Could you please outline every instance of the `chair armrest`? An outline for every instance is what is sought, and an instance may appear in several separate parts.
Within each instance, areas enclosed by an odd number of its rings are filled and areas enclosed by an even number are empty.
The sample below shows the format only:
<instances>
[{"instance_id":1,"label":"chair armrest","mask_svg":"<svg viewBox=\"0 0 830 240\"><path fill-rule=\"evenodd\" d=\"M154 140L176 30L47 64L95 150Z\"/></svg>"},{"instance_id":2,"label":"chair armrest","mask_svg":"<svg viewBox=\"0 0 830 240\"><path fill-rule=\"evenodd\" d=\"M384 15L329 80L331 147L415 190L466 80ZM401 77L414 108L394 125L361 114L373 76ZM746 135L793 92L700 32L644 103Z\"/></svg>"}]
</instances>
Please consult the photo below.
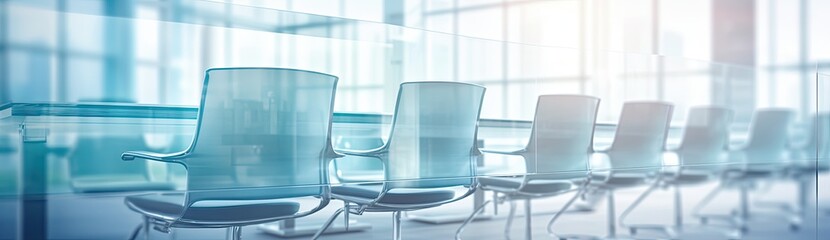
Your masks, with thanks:
<instances>
[{"instance_id":1,"label":"chair armrest","mask_svg":"<svg viewBox=\"0 0 830 240\"><path fill-rule=\"evenodd\" d=\"M180 159L184 158L185 155L184 152L172 153L160 153L141 151L130 151L124 152L121 156L122 160L126 161L130 161L136 158L165 162L181 163Z\"/></svg>"},{"instance_id":2,"label":"chair armrest","mask_svg":"<svg viewBox=\"0 0 830 240\"><path fill-rule=\"evenodd\" d=\"M484 153L500 154L507 155L520 155L526 152L526 150L524 149L515 150L511 151L502 150L488 149L480 149L478 150Z\"/></svg>"},{"instance_id":3,"label":"chair armrest","mask_svg":"<svg viewBox=\"0 0 830 240\"><path fill-rule=\"evenodd\" d=\"M612 166L610 157L608 153L603 151L603 152L596 151L588 154L589 162L589 168L596 173L607 172L612 171Z\"/></svg>"},{"instance_id":4,"label":"chair armrest","mask_svg":"<svg viewBox=\"0 0 830 240\"><path fill-rule=\"evenodd\" d=\"M381 156L386 150L372 149L374 150L334 150L339 154L350 156L354 156L363 157L374 160L379 161L381 165L380 175L379 182L384 180L385 173L388 168L386 160ZM348 172L355 173L351 171L342 171L335 161L334 169L335 167L335 172L334 176L337 178L340 183L358 183L375 181L375 179L371 177L363 179L349 179L349 177L344 177L343 172ZM350 159L349 158L336 160L339 161L347 161L345 162L354 161L358 161L363 159Z\"/></svg>"}]
</instances>

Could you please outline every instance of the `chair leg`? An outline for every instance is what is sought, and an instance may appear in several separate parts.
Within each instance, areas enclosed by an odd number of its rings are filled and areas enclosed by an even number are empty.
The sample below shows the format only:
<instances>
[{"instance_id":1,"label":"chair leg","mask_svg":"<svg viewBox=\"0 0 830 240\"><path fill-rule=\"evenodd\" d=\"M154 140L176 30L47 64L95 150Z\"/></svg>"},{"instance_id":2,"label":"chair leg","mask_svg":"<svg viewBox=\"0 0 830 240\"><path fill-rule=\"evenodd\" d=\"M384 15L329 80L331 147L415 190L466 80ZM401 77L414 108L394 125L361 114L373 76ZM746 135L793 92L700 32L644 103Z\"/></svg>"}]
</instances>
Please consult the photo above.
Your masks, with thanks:
<instances>
[{"instance_id":1,"label":"chair leg","mask_svg":"<svg viewBox=\"0 0 830 240\"><path fill-rule=\"evenodd\" d=\"M144 217L144 221L143 225L144 227L143 232L144 230L144 236L145 240L150 240L150 229L151 227L150 222L150 218L146 217Z\"/></svg>"},{"instance_id":2,"label":"chair leg","mask_svg":"<svg viewBox=\"0 0 830 240\"><path fill-rule=\"evenodd\" d=\"M705 207L722 191L724 187L723 184L719 184L719 185L706 195L702 201L697 204L693 210L693 214L696 216L701 217L701 220L704 225L708 222L706 217L701 215L703 215L700 211Z\"/></svg>"},{"instance_id":3,"label":"chair leg","mask_svg":"<svg viewBox=\"0 0 830 240\"><path fill-rule=\"evenodd\" d=\"M329 218L319 230L315 233L311 239L314 240L318 239L332 224L339 214L341 214L344 210L344 208L339 208L341 209L336 210L334 214Z\"/></svg>"},{"instance_id":4,"label":"chair leg","mask_svg":"<svg viewBox=\"0 0 830 240\"><path fill-rule=\"evenodd\" d=\"M739 210L739 216L744 222L748 220L750 216L749 195L749 190L747 186L741 186L739 190L739 199L740 203ZM745 228L746 227L742 226L742 231L744 227Z\"/></svg>"},{"instance_id":5,"label":"chair leg","mask_svg":"<svg viewBox=\"0 0 830 240\"><path fill-rule=\"evenodd\" d=\"M798 199L797 208L794 216L791 217L790 222L790 229L794 231L800 229L803 219L807 217L807 209L809 202L809 198L810 190L809 192L810 183L810 179L799 178L797 179L798 189Z\"/></svg>"},{"instance_id":6,"label":"chair leg","mask_svg":"<svg viewBox=\"0 0 830 240\"><path fill-rule=\"evenodd\" d=\"M530 240L532 239L532 226L531 205L531 201L529 198L525 200L525 239Z\"/></svg>"},{"instance_id":7,"label":"chair leg","mask_svg":"<svg viewBox=\"0 0 830 240\"><path fill-rule=\"evenodd\" d=\"M510 239L510 228L512 227L512 223L514 216L515 218L516 206L516 202L511 199L507 199L510 203L510 207L507 218L506 226L504 231L505 239Z\"/></svg>"},{"instance_id":8,"label":"chair leg","mask_svg":"<svg viewBox=\"0 0 830 240\"><path fill-rule=\"evenodd\" d=\"M393 218L393 240L401 240L401 211L395 211L392 216Z\"/></svg>"},{"instance_id":9,"label":"chair leg","mask_svg":"<svg viewBox=\"0 0 830 240\"><path fill-rule=\"evenodd\" d=\"M635 209L655 190L664 183L660 180L653 182L648 189L635 199L635 201L621 213L619 220L620 225L624 228L628 228L630 235L636 235L639 229L649 229L660 230L667 234L670 239L677 239L677 232L682 224L682 205L680 191L680 186L676 184L671 184L675 194L673 199L674 209L674 225L662 224L654 225L631 225L626 223L626 219L631 213Z\"/></svg>"},{"instance_id":10,"label":"chair leg","mask_svg":"<svg viewBox=\"0 0 830 240\"><path fill-rule=\"evenodd\" d=\"M486 201L481 205L477 207L474 211L459 227L456 231L455 238L457 240L461 240L461 235L465 228L477 215L481 213L486 206L488 204L494 201L495 200L490 200Z\"/></svg>"},{"instance_id":11,"label":"chair leg","mask_svg":"<svg viewBox=\"0 0 830 240\"><path fill-rule=\"evenodd\" d=\"M709 224L710 220L726 220L729 225L730 229L726 234L732 239L737 239L742 237L743 233L747 231L746 220L743 216L749 216L748 186L739 186L739 212L733 212L725 215L721 214L704 214L700 211L715 199L719 194L722 191L726 188L727 184L747 184L745 183L734 183L724 182L728 180L721 180L721 183L714 189L706 195L702 201L697 204L693 210L692 214L696 217L700 219L701 224L705 225Z\"/></svg>"},{"instance_id":12,"label":"chair leg","mask_svg":"<svg viewBox=\"0 0 830 240\"><path fill-rule=\"evenodd\" d=\"M349 220L350 222L349 215L350 217L349 208L349 203L346 201L344 201L344 208L343 206L344 212L343 211L344 217L344 225L345 231L349 231Z\"/></svg>"},{"instance_id":13,"label":"chair leg","mask_svg":"<svg viewBox=\"0 0 830 240\"><path fill-rule=\"evenodd\" d=\"M241 240L241 226L235 226L227 228L226 235L226 239L229 240Z\"/></svg>"},{"instance_id":14,"label":"chair leg","mask_svg":"<svg viewBox=\"0 0 830 240\"><path fill-rule=\"evenodd\" d=\"M585 193L586 189L586 187L584 186L580 188L580 189L561 209L560 211L556 212L549 222L548 221L547 229L548 235L552 236L553 237L558 238L554 232L552 226L561 215L568 210L568 209L577 199L581 197L581 195Z\"/></svg>"},{"instance_id":15,"label":"chair leg","mask_svg":"<svg viewBox=\"0 0 830 240\"><path fill-rule=\"evenodd\" d=\"M616 236L616 222L614 196L614 191L610 189L609 189L607 193L608 194L607 203L607 207L608 213L607 211L608 231L608 237L611 238L615 238Z\"/></svg>"},{"instance_id":16,"label":"chair leg","mask_svg":"<svg viewBox=\"0 0 830 240\"><path fill-rule=\"evenodd\" d=\"M498 215L498 206L500 203L501 202L497 201L498 197L498 192L494 191L493 192L492 201L494 202L493 209L494 213L492 214L497 215Z\"/></svg>"},{"instance_id":17,"label":"chair leg","mask_svg":"<svg viewBox=\"0 0 830 240\"><path fill-rule=\"evenodd\" d=\"M647 190L637 197L635 201L628 207L623 211L620 217L620 222L623 227L628 227L632 229L634 229L637 227L630 227L625 223L628 216L631 212L635 209L659 186L661 182L658 180L653 183Z\"/></svg>"},{"instance_id":18,"label":"chair leg","mask_svg":"<svg viewBox=\"0 0 830 240\"><path fill-rule=\"evenodd\" d=\"M171 240L175 240L177 237L177 232L175 228L170 228L168 233L167 236L168 237L167 239Z\"/></svg>"},{"instance_id":19,"label":"chair leg","mask_svg":"<svg viewBox=\"0 0 830 240\"><path fill-rule=\"evenodd\" d=\"M129 238L129 240L136 240L139 234L144 227L144 224L139 224L134 230L131 234Z\"/></svg>"},{"instance_id":20,"label":"chair leg","mask_svg":"<svg viewBox=\"0 0 830 240\"><path fill-rule=\"evenodd\" d=\"M683 210L682 201L681 190L679 185L675 185L674 188L674 199L675 221L674 225L677 230L681 230L683 225Z\"/></svg>"}]
</instances>

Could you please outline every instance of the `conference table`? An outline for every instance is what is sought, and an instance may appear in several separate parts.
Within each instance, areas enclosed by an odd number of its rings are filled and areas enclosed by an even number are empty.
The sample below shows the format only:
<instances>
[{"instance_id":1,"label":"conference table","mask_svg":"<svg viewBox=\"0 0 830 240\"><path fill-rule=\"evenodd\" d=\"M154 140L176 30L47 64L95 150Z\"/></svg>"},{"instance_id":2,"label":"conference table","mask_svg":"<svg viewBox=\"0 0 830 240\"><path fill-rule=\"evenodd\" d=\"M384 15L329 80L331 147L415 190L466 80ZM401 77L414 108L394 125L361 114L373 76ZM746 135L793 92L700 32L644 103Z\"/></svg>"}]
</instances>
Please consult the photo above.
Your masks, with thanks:
<instances>
[{"instance_id":1,"label":"conference table","mask_svg":"<svg viewBox=\"0 0 830 240\"><path fill-rule=\"evenodd\" d=\"M0 106L0 152L4 151L12 153L0 155L0 164L11 167L0 168L4 175L15 183L5 189L0 188L0 196L19 200L18 236L24 239L46 239L48 210L46 205L50 197L73 194L72 189L60 183L60 174L48 159L65 155L73 149L76 139L80 136L102 138L139 136L149 140L148 149L124 149L174 152L184 150L195 132L198 108L194 106L171 106L113 103L9 103ZM352 138L377 139L386 137L392 116L384 114L335 112L333 116L332 138L336 141ZM489 148L521 148L530 134L531 122L524 120L482 119L479 124L479 145ZM601 148L609 145L614 133L614 124L597 124L595 136L595 146ZM479 162L480 172L488 174L487 165L495 163L505 166L500 157L486 155ZM460 220L462 216L422 216L422 220L435 223ZM521 173L525 164L508 164L509 168L499 168L501 174ZM669 145L676 145L679 140L680 130L675 127L669 133ZM121 161L117 156L101 156L97 161ZM478 191L474 203L481 204L484 195ZM281 227L290 227L294 224L290 222Z\"/></svg>"}]
</instances>

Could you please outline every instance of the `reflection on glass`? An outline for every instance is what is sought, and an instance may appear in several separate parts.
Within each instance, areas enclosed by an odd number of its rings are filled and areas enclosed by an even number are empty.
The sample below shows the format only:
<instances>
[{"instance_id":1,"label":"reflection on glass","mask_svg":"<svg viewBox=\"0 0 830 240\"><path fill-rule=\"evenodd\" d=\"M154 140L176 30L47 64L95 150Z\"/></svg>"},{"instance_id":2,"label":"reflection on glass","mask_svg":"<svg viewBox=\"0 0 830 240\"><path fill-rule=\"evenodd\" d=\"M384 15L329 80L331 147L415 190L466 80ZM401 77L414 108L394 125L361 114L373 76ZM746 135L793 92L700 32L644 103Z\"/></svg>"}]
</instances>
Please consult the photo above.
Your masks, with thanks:
<instances>
[{"instance_id":1,"label":"reflection on glass","mask_svg":"<svg viewBox=\"0 0 830 240\"><path fill-rule=\"evenodd\" d=\"M132 150L149 150L141 136L123 136L101 135L97 136L81 135L75 144L74 150L69 154L69 164L72 189L76 192L88 193L93 192L140 191L156 191L173 190L174 186L170 183L164 182L152 182L149 175L148 163L144 161L127 162L119 161L121 152Z\"/></svg>"}]
</instances>

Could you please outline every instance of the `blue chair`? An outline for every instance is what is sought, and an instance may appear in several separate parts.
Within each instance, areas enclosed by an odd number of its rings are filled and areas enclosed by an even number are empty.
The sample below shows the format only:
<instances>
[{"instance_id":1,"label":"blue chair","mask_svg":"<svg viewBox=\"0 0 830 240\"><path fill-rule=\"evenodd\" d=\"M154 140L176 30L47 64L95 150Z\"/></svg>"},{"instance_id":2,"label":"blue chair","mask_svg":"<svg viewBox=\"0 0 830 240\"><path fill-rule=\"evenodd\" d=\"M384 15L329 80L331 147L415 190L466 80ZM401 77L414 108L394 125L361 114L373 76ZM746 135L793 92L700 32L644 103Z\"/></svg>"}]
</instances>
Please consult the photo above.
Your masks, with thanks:
<instances>
[{"instance_id":1,"label":"blue chair","mask_svg":"<svg viewBox=\"0 0 830 240\"><path fill-rule=\"evenodd\" d=\"M776 178L785 172L788 166L785 162L791 121L794 114L792 110L771 108L757 110L750 125L748 142L742 147L730 151L730 162L741 163L724 171L720 185L714 189L696 206L695 215L700 218L702 223L706 224L711 220L725 220L742 233L747 232L750 207L749 193L758 180ZM729 214L701 214L702 209L706 206L723 190L728 188L739 189L739 205L737 210ZM790 227L797 227L801 219L794 215Z\"/></svg>"},{"instance_id":2,"label":"blue chair","mask_svg":"<svg viewBox=\"0 0 830 240\"><path fill-rule=\"evenodd\" d=\"M473 193L476 185L476 160L479 154L476 145L477 126L485 88L477 85L454 82L412 82L401 84L389 139L381 148L364 151L338 151L347 155L369 157L380 160L384 167L384 181L370 184L348 184L332 187L332 197L344 201L344 207L335 212L312 239L317 239L332 223L340 213L345 212L361 215L365 212L393 212L393 239L401 239L400 212L435 207L461 199ZM454 190L460 188L466 189L465 193L457 195Z\"/></svg>"},{"instance_id":3,"label":"blue chair","mask_svg":"<svg viewBox=\"0 0 830 240\"><path fill-rule=\"evenodd\" d=\"M191 145L184 151L167 154L130 151L122 154L122 160L132 160L137 158L185 165L187 172L187 191L183 193L156 193L126 197L125 202L129 208L143 215L145 223L132 234L134 239L142 228L148 237L151 226L166 233L172 228L227 228L231 239L240 239L242 226L300 217L314 213L328 204L330 191L328 184L327 167L331 159L342 156L333 151L330 137L333 102L337 77L309 71L273 68L215 68L206 71L196 133ZM319 197L319 203L309 210L301 212L299 203L289 199L300 197Z\"/></svg>"},{"instance_id":4,"label":"blue chair","mask_svg":"<svg viewBox=\"0 0 830 240\"><path fill-rule=\"evenodd\" d=\"M640 186L654 181L663 170L663 160L662 156L672 114L673 106L667 103L659 102L628 102L624 105L612 144L607 150L598 151L598 156L604 157L610 167L606 169L592 169L592 180L587 191L598 191L605 192L607 197L607 225L608 229L607 238L616 238L616 216L614 194L615 190ZM553 234L560 239L579 238L584 238L584 236ZM599 238L594 235L589 238Z\"/></svg>"},{"instance_id":5,"label":"blue chair","mask_svg":"<svg viewBox=\"0 0 830 240\"><path fill-rule=\"evenodd\" d=\"M787 202L758 202L758 206L770 206L782 211L789 222L790 230L795 231L800 229L805 217L807 217L807 211L810 195L812 191L810 185L816 183L818 179L817 174L822 174L830 170L830 162L828 162L828 156L830 156L830 147L827 140L830 139L830 113L824 112L820 112L815 114L809 118L809 125L803 139L807 141L795 142L788 142L787 149L789 162L785 163L785 167L775 174L782 178L775 180L792 181L797 187L797 194L795 198L795 204L791 204Z\"/></svg>"},{"instance_id":6,"label":"blue chair","mask_svg":"<svg viewBox=\"0 0 830 240\"><path fill-rule=\"evenodd\" d=\"M794 205L784 202L772 202L767 204L776 206L785 211L790 221L790 230L799 230L805 217L807 217L810 194L816 194L812 189L811 185L816 184L819 178L817 174L823 174L830 171L830 141L830 113L826 112L820 112L810 117L808 131L804 136L805 141L799 143L795 142L788 144L788 153L790 162L784 171L782 180L790 181L796 184L798 193L796 197Z\"/></svg>"},{"instance_id":7,"label":"blue chair","mask_svg":"<svg viewBox=\"0 0 830 240\"><path fill-rule=\"evenodd\" d=\"M590 181L589 158L592 150L595 121L600 100L596 97L573 95L543 95L538 98L530 139L523 149L512 151L496 151L482 148L481 152L521 156L525 161L527 174L517 177L479 177L480 190L493 191L502 196L494 200L488 200L478 207L456 231L456 239L461 239L460 235L464 229L486 205L492 202L496 204L507 201L511 203L505 231L505 238L509 238L509 231L515 212L515 200L524 200L525 212L525 239L531 239L531 199L554 196L578 190L579 192L558 211L549 224L548 231L552 232L551 227L556 220L582 192Z\"/></svg>"},{"instance_id":8,"label":"blue chair","mask_svg":"<svg viewBox=\"0 0 830 240\"><path fill-rule=\"evenodd\" d=\"M811 122L808 133L805 138L807 141L800 144L790 144L790 158L793 162L789 168L788 178L796 182L798 186L798 193L797 206L794 207L803 218L807 211L811 184L817 184L817 179L816 174L823 174L830 171L830 113L826 112L821 112L811 117Z\"/></svg>"},{"instance_id":9,"label":"blue chair","mask_svg":"<svg viewBox=\"0 0 830 240\"><path fill-rule=\"evenodd\" d=\"M658 183L653 185L642 194L621 214L620 222L623 227L628 227L631 234L636 235L638 229L651 229L660 230L666 233L670 239L677 239L679 234L683 229L683 219L681 187L691 185L704 183L714 179L721 174L722 170L728 167L727 152L729 141L729 128L731 124L733 114L730 109L719 107L697 107L690 110L680 146L672 151L677 155L679 162L678 168L674 171L668 171L658 179ZM674 225L631 225L626 223L625 219L632 211L658 187L667 188L671 187L674 191Z\"/></svg>"}]
</instances>

